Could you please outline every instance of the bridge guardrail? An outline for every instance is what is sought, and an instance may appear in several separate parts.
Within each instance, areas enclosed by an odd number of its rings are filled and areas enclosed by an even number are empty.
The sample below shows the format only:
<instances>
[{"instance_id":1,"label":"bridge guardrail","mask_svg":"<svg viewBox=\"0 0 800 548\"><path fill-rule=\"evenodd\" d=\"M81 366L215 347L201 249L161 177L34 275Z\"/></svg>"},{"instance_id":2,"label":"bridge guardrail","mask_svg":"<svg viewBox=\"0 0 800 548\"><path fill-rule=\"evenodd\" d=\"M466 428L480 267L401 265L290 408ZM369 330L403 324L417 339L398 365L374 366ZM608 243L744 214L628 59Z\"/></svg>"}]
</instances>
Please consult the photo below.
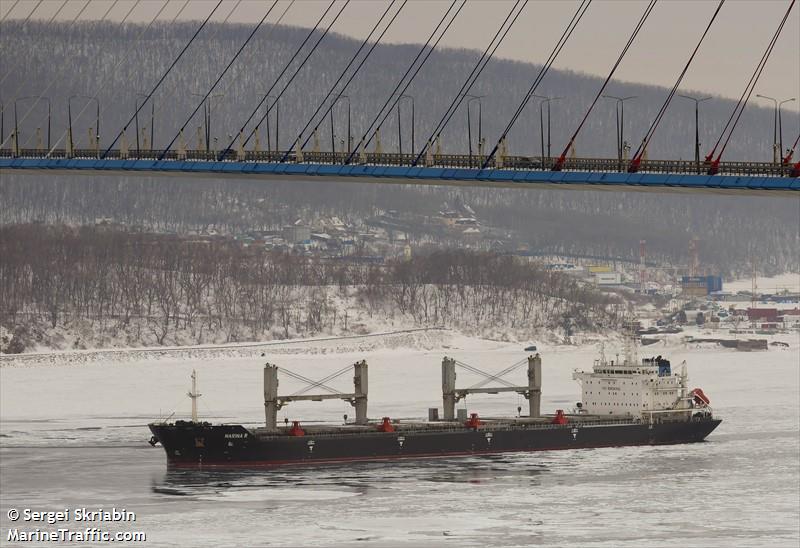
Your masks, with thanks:
<instances>
[{"instance_id":1,"label":"bridge guardrail","mask_svg":"<svg viewBox=\"0 0 800 548\"><path fill-rule=\"evenodd\" d=\"M125 153L116 148L105 154L104 159L188 161L234 161L260 163L278 163L286 157L285 163L344 164L349 156L349 152L303 152L303 162L297 162L297 154L293 151L287 153L279 151L246 151L242 154L233 149L225 152L198 150L176 151L130 149ZM792 176L792 166L780 163L728 161L719 163L718 175L783 177ZM11 148L1 148L0 158L55 159L101 159L105 151L94 149L75 149L70 157L63 148L50 151L43 149L20 149L17 153ZM707 175L708 163L690 160L642 160L637 173L682 174ZM567 158L561 171L578 172L626 173L630 160L620 161L616 158ZM432 163L427 165L424 157L417 167L438 167L468 169L480 169L485 157L476 155L452 154L439 154L432 157ZM557 161L555 157L504 156L501 169L512 171L550 171ZM416 154L382 153L355 154L350 164L361 165L412 166ZM487 169L498 169L493 158Z\"/></svg>"}]
</instances>

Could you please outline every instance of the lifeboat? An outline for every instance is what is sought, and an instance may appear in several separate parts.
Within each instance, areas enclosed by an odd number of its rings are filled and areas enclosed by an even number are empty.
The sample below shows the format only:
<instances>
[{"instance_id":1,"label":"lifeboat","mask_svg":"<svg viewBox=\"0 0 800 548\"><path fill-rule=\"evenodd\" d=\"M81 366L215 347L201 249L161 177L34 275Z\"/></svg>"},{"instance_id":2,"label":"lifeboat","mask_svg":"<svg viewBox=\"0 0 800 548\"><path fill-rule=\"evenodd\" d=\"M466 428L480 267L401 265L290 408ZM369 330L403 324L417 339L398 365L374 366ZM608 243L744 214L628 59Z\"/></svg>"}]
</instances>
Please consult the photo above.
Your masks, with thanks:
<instances>
[{"instance_id":1,"label":"lifeboat","mask_svg":"<svg viewBox=\"0 0 800 548\"><path fill-rule=\"evenodd\" d=\"M695 388L690 392L690 396L692 397L695 404L699 406L704 407L710 405L710 400L704 393L701 388Z\"/></svg>"}]
</instances>

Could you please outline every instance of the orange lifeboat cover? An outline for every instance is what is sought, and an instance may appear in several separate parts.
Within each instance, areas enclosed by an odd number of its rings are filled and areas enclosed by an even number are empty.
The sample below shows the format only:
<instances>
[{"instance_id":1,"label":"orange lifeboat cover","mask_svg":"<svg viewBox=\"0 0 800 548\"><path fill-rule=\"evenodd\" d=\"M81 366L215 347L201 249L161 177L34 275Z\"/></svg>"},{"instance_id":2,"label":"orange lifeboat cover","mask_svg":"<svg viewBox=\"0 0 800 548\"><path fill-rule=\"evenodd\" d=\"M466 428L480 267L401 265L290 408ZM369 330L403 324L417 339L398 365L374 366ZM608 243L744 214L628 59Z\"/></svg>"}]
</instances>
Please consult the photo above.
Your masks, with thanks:
<instances>
[{"instance_id":1,"label":"orange lifeboat cover","mask_svg":"<svg viewBox=\"0 0 800 548\"><path fill-rule=\"evenodd\" d=\"M708 405L710 404L710 400L699 387L692 390L690 395L693 397L695 402L699 404Z\"/></svg>"}]
</instances>

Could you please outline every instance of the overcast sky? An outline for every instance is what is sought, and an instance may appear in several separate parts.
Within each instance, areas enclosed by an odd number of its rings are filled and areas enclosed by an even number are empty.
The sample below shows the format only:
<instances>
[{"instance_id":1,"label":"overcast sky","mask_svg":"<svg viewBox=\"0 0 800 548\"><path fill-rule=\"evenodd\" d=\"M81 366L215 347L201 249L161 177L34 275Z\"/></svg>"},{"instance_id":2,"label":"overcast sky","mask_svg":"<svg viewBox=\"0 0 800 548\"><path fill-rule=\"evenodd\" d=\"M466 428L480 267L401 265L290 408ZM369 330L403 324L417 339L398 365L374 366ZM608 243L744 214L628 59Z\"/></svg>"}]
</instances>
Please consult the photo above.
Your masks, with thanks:
<instances>
[{"instance_id":1,"label":"overcast sky","mask_svg":"<svg viewBox=\"0 0 800 548\"><path fill-rule=\"evenodd\" d=\"M738 98L742 92L791 0L727 0L680 88ZM717 5L717 0L661 0L615 75L615 79L671 86L691 53ZM646 5L646 0L595 0L556 62L555 67L606 76ZM578 5L578 0L530 0L516 24L496 53L497 57L541 63L545 60ZM795 5L755 92L783 99L800 96L800 5ZM136 5L128 21L149 22L163 5L164 0L115 0L44 0L32 15L37 19L49 19L66 3L56 19L70 22L88 1L80 20L99 19L113 6L106 19L119 21ZM470 0L441 43L446 46L484 49L514 3L510 0ZM423 43L452 0L410 0L383 41L393 43ZM343 34L363 39L387 5L387 0L353 0L333 29ZM211 20L253 24L260 19L272 3L262 0L225 0ZM295 0L283 23L311 27L328 4L328 0ZM0 18L26 18L40 0L0 0ZM203 20L218 0L190 0L179 20ZM165 0L169 3L158 20L172 21L186 0ZM281 0L268 21L274 21L291 0ZM799 102L795 101L782 107L797 111ZM765 106L769 103L754 96L753 100ZM613 82L608 91L613 94Z\"/></svg>"}]
</instances>

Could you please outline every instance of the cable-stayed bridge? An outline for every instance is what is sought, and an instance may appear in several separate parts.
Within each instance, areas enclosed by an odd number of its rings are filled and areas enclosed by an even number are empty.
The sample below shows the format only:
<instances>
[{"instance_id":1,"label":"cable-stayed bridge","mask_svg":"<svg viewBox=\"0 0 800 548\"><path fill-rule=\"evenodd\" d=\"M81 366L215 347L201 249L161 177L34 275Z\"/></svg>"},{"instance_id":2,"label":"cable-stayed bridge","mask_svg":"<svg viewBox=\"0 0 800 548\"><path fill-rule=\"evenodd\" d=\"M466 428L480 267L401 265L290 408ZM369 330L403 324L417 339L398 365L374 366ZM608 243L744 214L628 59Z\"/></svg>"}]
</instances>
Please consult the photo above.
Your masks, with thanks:
<instances>
[{"instance_id":1,"label":"cable-stayed bridge","mask_svg":"<svg viewBox=\"0 0 800 548\"><path fill-rule=\"evenodd\" d=\"M551 155L549 128L546 154L543 126L540 156L511 155L506 152L508 135L533 97L540 99L538 88L594 1L578 0L574 14L501 133L488 142L481 134L479 113L475 142L472 123L468 121L468 154L441 153L441 135L457 111L466 109L469 120L471 102L478 100L473 86L528 4L528 0L517 0L448 105L416 147L413 97L405 92L465 6L467 0L452 0L442 16L434 15L436 26L402 75L398 74L391 93L366 127L351 136L349 86L393 23L402 16L407 0L391 0L307 122L290 142L278 143L277 112L279 102L341 16L346 15L351 0L331 0L313 27L237 131L230 131L227 146L212 145L210 136L211 100L228 73L267 20L277 25L294 3L290 1L276 21L278 1L265 3L265 13L205 93L182 126L174 128L170 140L159 144L139 142L139 116L153 106L153 96L222 4L220 0L150 89L136 105L127 122L101 144L98 93L104 88L102 81L80 111L74 113L68 100L68 127L54 143L50 141L50 103L45 90L38 95L15 99L11 134L0 128L0 171L9 172L85 173L267 178L326 179L344 181L518 187L548 185L570 188L598 188L675 189L691 191L771 193L800 190L800 164L794 156L800 136L790 149L776 148L774 162L730 162L722 157L797 0L786 0L786 11L714 145L702 158L697 136L694 160L648 159L648 146L705 38L727 1L721 0L638 147L623 140L625 98L606 95L606 89L621 62L650 18L659 0L649 0L616 61L562 152ZM617 158L580 158L575 153L575 140L601 97L617 101ZM20 138L20 126L39 103L48 100L47 144L39 133L36 148L27 148ZM90 109L93 100L97 107L96 121L88 148L76 148L72 122ZM394 111L398 115L399 152L384 152L379 134ZM347 98L347 139L338 146L334 137L333 108ZM403 135L399 122L401 102L411 100L411 131L409 152L403 152ZM188 148L186 134L190 124L203 117L206 136L198 135L199 147ZM269 136L271 112L276 120L274 147ZM330 120L330 143L319 142ZM259 134L267 127L267 146L262 148ZM27 110L18 113L17 102L24 99ZM776 100L776 125L781 107ZM4 102L3 119L9 117Z\"/></svg>"}]
</instances>

